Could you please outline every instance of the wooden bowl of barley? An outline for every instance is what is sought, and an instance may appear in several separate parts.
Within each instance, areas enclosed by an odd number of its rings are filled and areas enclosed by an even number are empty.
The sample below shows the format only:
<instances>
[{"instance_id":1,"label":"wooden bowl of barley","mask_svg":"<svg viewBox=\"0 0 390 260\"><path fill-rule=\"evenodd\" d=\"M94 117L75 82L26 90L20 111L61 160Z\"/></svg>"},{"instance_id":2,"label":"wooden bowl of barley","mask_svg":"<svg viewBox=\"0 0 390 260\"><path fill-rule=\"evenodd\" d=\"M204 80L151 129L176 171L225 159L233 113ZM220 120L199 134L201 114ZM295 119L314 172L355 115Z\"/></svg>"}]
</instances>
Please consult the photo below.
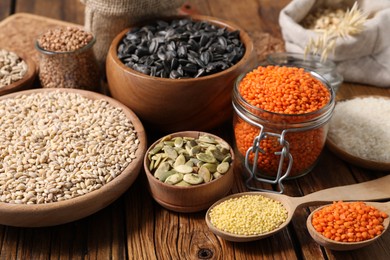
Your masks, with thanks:
<instances>
[{"instance_id":1,"label":"wooden bowl of barley","mask_svg":"<svg viewBox=\"0 0 390 260\"><path fill-rule=\"evenodd\" d=\"M143 126L137 116L128 108L112 98L90 91L74 89L33 89L0 96L0 158L1 162L0 175L0 224L21 227L34 227L51 226L71 222L88 216L107 206L123 194L132 184L140 172L146 147L146 136Z\"/></svg>"},{"instance_id":2,"label":"wooden bowl of barley","mask_svg":"<svg viewBox=\"0 0 390 260\"><path fill-rule=\"evenodd\" d=\"M9 84L2 83L1 80L7 80L2 76L3 72L1 71L3 68L8 71L9 69L4 67L2 62L0 62L0 96L14 92L24 90L30 88L34 81L36 77L37 73L37 69L35 63L32 58L25 54L20 52L16 52L5 50L0 48L0 52L4 51L8 53L12 53L13 58L17 58L24 62L23 69L25 71L21 77L19 75L15 75L18 79L14 81L14 80ZM18 67L18 71L13 74L19 74L21 69L20 65L13 65Z\"/></svg>"}]
</instances>

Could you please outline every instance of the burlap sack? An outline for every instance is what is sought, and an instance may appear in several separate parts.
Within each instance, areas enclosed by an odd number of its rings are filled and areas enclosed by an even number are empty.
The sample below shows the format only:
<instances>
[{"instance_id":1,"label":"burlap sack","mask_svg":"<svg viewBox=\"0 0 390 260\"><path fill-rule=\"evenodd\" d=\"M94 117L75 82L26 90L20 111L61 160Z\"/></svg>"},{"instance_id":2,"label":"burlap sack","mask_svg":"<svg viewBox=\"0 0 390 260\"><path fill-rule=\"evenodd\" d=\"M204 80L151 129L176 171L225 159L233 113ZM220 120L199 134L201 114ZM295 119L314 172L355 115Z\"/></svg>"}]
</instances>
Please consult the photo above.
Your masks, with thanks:
<instances>
[{"instance_id":1,"label":"burlap sack","mask_svg":"<svg viewBox=\"0 0 390 260\"><path fill-rule=\"evenodd\" d=\"M149 19L155 16L173 15L177 13L177 9L183 4L184 0L79 0L85 4L85 29L95 34L97 40L93 50L103 71L104 69L105 60L110 45L114 37L126 28L145 19Z\"/></svg>"},{"instance_id":2,"label":"burlap sack","mask_svg":"<svg viewBox=\"0 0 390 260\"><path fill-rule=\"evenodd\" d=\"M370 18L365 22L365 30L356 36L348 36L347 38L337 39L334 53L330 54L329 58L336 62L338 72L342 74L345 81L367 84L382 87L390 87L390 0L358 0L359 6L362 10L368 14ZM304 53L305 46L308 44L310 38L316 39L316 34L314 31L305 29L299 24L310 11L319 5L323 6L336 7L342 1L338 0L294 0L282 9L279 18L279 22L287 51L292 52ZM343 0L352 7L355 0Z\"/></svg>"}]
</instances>

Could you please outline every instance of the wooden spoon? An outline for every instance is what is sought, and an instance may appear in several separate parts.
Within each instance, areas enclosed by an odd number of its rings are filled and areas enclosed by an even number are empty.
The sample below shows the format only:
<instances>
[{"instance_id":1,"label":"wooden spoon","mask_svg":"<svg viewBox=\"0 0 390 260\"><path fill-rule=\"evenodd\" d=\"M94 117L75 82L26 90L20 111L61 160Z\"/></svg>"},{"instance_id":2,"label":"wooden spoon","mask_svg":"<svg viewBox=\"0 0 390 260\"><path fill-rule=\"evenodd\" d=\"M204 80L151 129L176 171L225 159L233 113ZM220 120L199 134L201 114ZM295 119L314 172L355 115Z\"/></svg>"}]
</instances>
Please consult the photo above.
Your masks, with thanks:
<instances>
[{"instance_id":1,"label":"wooden spoon","mask_svg":"<svg viewBox=\"0 0 390 260\"><path fill-rule=\"evenodd\" d=\"M371 239L359 242L339 242L329 239L325 237L315 230L312 224L312 217L315 212L326 206L326 205L317 209L310 214L307 220L306 224L309 232L313 239L319 244L329 249L341 251L352 250L360 248L368 245L372 243L384 234L387 230L389 226L389 216L383 221L384 228L383 232L379 235ZM367 205L373 206L379 210L384 212L390 215L390 201L385 203L375 202L366 202Z\"/></svg>"},{"instance_id":2,"label":"wooden spoon","mask_svg":"<svg viewBox=\"0 0 390 260\"><path fill-rule=\"evenodd\" d=\"M341 200L346 201L360 201L379 200L390 199L390 192L388 187L390 187L390 175L370 181L356 184L335 187L318 191L301 197L291 197L283 194L263 192L246 192L234 194L224 198L214 203L208 210L205 217L206 223L212 232L224 239L235 242L245 242L252 241L264 238L274 234L286 227L290 222L296 209L300 207L309 206L328 204L328 203ZM286 221L276 229L266 233L255 235L238 235L223 231L217 228L211 223L210 216L210 212L212 208L224 201L231 198L243 196L244 195L261 195L281 202L286 209L288 213Z\"/></svg>"}]
</instances>

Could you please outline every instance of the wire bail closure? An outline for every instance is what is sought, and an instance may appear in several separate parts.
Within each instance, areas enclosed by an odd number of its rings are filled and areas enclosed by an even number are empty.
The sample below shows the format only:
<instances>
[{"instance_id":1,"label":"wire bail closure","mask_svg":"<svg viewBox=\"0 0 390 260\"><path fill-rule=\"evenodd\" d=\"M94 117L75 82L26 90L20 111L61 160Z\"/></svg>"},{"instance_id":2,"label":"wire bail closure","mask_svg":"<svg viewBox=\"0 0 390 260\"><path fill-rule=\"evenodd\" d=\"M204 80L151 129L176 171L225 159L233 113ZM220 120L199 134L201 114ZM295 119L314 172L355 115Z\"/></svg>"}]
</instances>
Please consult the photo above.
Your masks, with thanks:
<instances>
[{"instance_id":1,"label":"wire bail closure","mask_svg":"<svg viewBox=\"0 0 390 260\"><path fill-rule=\"evenodd\" d=\"M253 146L249 148L246 153L245 160L245 167L250 175L247 179L245 183L248 189L259 191L265 191L277 193L284 193L284 187L282 182L287 178L291 170L293 162L293 158L289 150L289 144L284 137L286 132L285 130L280 134L273 133L269 132L264 132L264 129L262 125L258 125L260 132L258 136L254 138ZM251 168L249 161L249 157L251 153L255 154L253 162L257 162L258 160L259 152L264 154L266 152L260 148L260 144L261 140L268 138L270 136L277 137L279 142L282 147L281 151L275 152L275 156L276 155L280 156L277 173L275 179L265 178L262 177L257 174L257 163L253 163ZM263 182L270 184L278 184L278 191L263 189L256 187L251 185L252 180ZM283 174L283 163L286 157L288 160L288 165L286 170Z\"/></svg>"},{"instance_id":2,"label":"wire bail closure","mask_svg":"<svg viewBox=\"0 0 390 260\"><path fill-rule=\"evenodd\" d=\"M281 134L269 132L264 132L264 126L256 122L245 115L238 109L233 102L233 107L240 117L245 119L248 122L254 125L260 129L259 135L255 137L253 143L252 147L249 147L246 153L245 158L245 167L249 174L250 175L247 179L245 183L247 188L253 190L260 191L264 191L276 193L284 193L284 187L282 182L287 178L291 170L293 162L293 158L289 150L289 143L285 140L285 136L288 130L283 130ZM271 137L277 137L279 142L282 147L281 151L275 152L275 154L280 156L277 173L275 179L267 178L260 177L257 173L257 163L259 155L259 152L264 154L266 152L260 148L260 144L261 140ZM278 191L271 190L259 188L251 185L252 180L253 180L270 184L278 184ZM283 163L286 157L288 160L288 165L286 169L285 173L282 174L283 170ZM255 154L252 166L251 167L249 157L251 153Z\"/></svg>"},{"instance_id":3,"label":"wire bail closure","mask_svg":"<svg viewBox=\"0 0 390 260\"><path fill-rule=\"evenodd\" d=\"M325 127L333 113L335 105L335 93L333 89L325 78L316 72L309 70L310 74L324 84L328 89L330 93L330 99L328 104L319 110L302 114L293 115L293 120L296 117L302 117L289 123L289 115L279 114L287 118L278 123L272 119L259 117L255 112L267 112L277 116L277 113L263 110L246 102L238 92L238 85L240 81L245 75L242 75L238 78L233 92L232 104L235 112L235 116L260 129L259 134L254 138L252 146L247 149L245 156L245 170L250 174L246 180L245 184L248 189L258 191L264 191L276 193L283 193L284 189L283 182L287 179L299 177L311 171L317 161L310 161L310 165L306 166L302 169L293 169L293 156L290 150L290 144L285 138L289 134L314 130L321 127ZM279 157L279 163L275 157L275 163L278 163L276 175L269 176L268 174L259 172L260 165L258 165L258 161L262 154L267 154L260 146L260 142L268 138L275 138L280 147L280 151L273 151L274 156ZM262 189L253 184L256 181L278 186L270 189ZM264 131L267 124L270 124L270 129L278 129L276 133ZM299 150L295 147L298 145L292 142L291 146L294 152ZM325 134L324 138L326 138L327 129L325 128L318 134ZM325 142L324 140L318 140L321 144L321 149ZM295 163L301 159L298 154L295 159ZM318 154L314 159L318 160ZM253 155L253 163L250 162Z\"/></svg>"}]
</instances>

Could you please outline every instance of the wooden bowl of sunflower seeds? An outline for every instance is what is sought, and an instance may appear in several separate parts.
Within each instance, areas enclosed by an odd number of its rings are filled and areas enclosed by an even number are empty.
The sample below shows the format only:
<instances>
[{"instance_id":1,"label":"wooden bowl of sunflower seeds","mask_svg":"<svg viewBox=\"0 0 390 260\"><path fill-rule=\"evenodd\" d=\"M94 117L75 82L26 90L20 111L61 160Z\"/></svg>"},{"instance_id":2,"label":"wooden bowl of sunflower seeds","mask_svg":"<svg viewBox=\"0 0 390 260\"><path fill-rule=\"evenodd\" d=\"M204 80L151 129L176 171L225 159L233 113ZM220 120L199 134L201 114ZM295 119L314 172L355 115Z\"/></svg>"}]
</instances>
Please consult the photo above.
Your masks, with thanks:
<instances>
[{"instance_id":1,"label":"wooden bowl of sunflower seeds","mask_svg":"<svg viewBox=\"0 0 390 260\"><path fill-rule=\"evenodd\" d=\"M3 95L14 92L27 89L31 86L35 79L37 73L36 68L35 62L28 56L22 53L4 49L0 49L0 95Z\"/></svg>"},{"instance_id":2,"label":"wooden bowl of sunflower seeds","mask_svg":"<svg viewBox=\"0 0 390 260\"><path fill-rule=\"evenodd\" d=\"M210 207L213 203L227 195L230 191L234 180L233 166L234 160L234 152L230 145L225 141L219 137L206 132L192 131L184 131L170 134L163 137L152 144L148 149L144 158L144 168L147 179L147 185L151 195L157 203L166 208L173 211L186 213L197 212L204 210Z\"/></svg>"},{"instance_id":3,"label":"wooden bowl of sunflower seeds","mask_svg":"<svg viewBox=\"0 0 390 260\"><path fill-rule=\"evenodd\" d=\"M144 128L137 116L127 107L112 98L90 91L75 89L45 88L17 92L0 97L0 224L21 227L34 227L51 226L71 222L93 214L111 203L124 193L132 184L139 174L147 146Z\"/></svg>"},{"instance_id":4,"label":"wooden bowl of sunflower seeds","mask_svg":"<svg viewBox=\"0 0 390 260\"><path fill-rule=\"evenodd\" d=\"M110 47L106 62L106 72L110 92L113 97L129 107L138 115L145 125L166 133L188 130L194 130L203 131L211 129L230 119L232 115L231 94L235 79L256 63L256 57L252 40L245 31L233 23L212 17L196 15L157 19L136 27L125 29L115 37Z\"/></svg>"}]
</instances>

